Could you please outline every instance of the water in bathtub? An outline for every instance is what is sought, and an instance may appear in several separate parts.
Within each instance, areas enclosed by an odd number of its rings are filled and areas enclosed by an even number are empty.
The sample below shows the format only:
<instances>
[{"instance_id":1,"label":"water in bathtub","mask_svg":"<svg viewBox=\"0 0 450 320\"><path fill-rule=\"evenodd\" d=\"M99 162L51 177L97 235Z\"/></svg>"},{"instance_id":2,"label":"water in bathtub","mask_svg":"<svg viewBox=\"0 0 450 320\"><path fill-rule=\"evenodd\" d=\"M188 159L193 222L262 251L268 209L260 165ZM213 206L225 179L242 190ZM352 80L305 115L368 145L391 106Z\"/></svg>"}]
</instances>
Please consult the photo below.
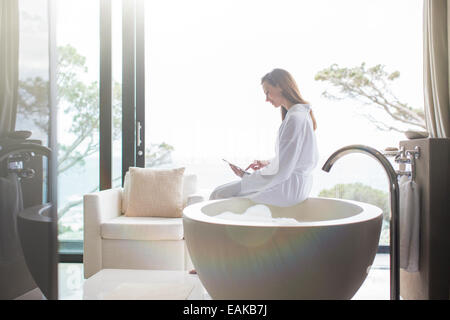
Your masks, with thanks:
<instances>
[{"instance_id":1,"label":"water in bathtub","mask_svg":"<svg viewBox=\"0 0 450 320\"><path fill-rule=\"evenodd\" d=\"M298 225L299 223L296 219L290 218L276 218L272 217L272 213L269 207L265 205L261 204L257 204L249 207L245 212L240 214L229 211L223 212L213 217L220 219L232 221L237 221L258 222L275 224L280 225Z\"/></svg>"}]
</instances>

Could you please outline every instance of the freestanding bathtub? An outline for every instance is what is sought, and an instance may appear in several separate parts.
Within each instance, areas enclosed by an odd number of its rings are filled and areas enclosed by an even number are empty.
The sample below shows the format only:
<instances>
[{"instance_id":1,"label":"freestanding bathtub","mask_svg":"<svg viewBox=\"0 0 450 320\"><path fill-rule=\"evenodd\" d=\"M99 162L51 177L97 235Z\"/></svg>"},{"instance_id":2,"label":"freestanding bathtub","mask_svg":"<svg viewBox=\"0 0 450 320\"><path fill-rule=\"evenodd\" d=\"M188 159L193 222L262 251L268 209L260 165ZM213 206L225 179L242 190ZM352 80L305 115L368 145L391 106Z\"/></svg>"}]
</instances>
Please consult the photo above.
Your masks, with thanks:
<instances>
[{"instance_id":1,"label":"freestanding bathtub","mask_svg":"<svg viewBox=\"0 0 450 320\"><path fill-rule=\"evenodd\" d=\"M224 212L243 214L248 208L257 205L251 200L242 197L202 202L186 207L183 213L183 224L186 243L192 262L203 285L213 299L351 299L364 281L376 255L382 224L382 210L372 205L354 201L325 198L310 198L297 205L289 207L279 207L267 205L275 221L291 218L289 225L277 222L229 220L217 217Z\"/></svg>"}]
</instances>

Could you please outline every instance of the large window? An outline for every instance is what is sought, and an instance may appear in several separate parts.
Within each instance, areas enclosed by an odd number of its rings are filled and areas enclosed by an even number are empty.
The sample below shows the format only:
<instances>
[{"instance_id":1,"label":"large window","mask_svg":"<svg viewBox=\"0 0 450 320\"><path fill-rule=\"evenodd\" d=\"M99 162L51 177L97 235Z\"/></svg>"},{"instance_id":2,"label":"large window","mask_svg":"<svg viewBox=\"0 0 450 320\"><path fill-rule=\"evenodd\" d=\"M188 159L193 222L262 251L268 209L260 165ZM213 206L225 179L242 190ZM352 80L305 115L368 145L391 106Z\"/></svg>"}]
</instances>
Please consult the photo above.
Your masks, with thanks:
<instances>
[{"instance_id":1,"label":"large window","mask_svg":"<svg viewBox=\"0 0 450 320\"><path fill-rule=\"evenodd\" d=\"M305 99L311 103L318 122L317 134L320 156L311 196L344 197L374 203L388 211L388 183L381 167L372 159L363 155L351 155L338 162L329 174L321 171L321 166L332 152L345 145L364 144L382 150L386 147L398 146L399 141L406 139L401 130L420 128L402 121L395 121L382 109L384 104L411 106L420 119L422 111L422 0L372 1L351 0L337 1L330 0L306 1L289 0L252 2L248 1L169 0L165 1L145 1L145 87L146 115L145 124L146 166L186 166L187 171L198 175L199 188L207 195L218 185L238 179L221 159L225 158L244 167L255 159L267 159L273 157L277 131L281 122L280 112L267 103L260 84L261 76L277 67L284 68L294 76ZM99 188L99 1L85 0L58 0L57 6L58 87L59 127L59 239L66 243L75 242L80 247L83 235L82 196ZM122 74L122 0L113 0L112 5L112 187L121 186L122 139L121 86ZM45 32L38 33L47 13L40 13L38 2L22 0L31 10L22 10L21 20L27 21L21 28L22 44L33 49L20 51L34 53L21 57L22 69L21 80L40 81L44 94L33 92L37 98L45 99L47 60ZM36 137L47 143L45 129L35 127ZM388 244L388 236L385 227L381 243ZM18 129L25 129L30 124L24 120ZM353 84L346 88L342 83Z\"/></svg>"},{"instance_id":2,"label":"large window","mask_svg":"<svg viewBox=\"0 0 450 320\"><path fill-rule=\"evenodd\" d=\"M48 146L49 120L48 88L49 74L48 31L48 22L46 1L21 0L19 4L20 19L19 66L19 81L18 110L15 130L27 130L32 132L31 139L40 140L43 145Z\"/></svg>"},{"instance_id":3,"label":"large window","mask_svg":"<svg viewBox=\"0 0 450 320\"><path fill-rule=\"evenodd\" d=\"M50 113L49 96L49 42L48 9L46 1L21 0L19 4L19 62L17 111L15 131L31 131L30 139L39 144L49 146ZM36 155L29 163L25 162L24 167L32 168L35 172L31 178L21 178L21 184L23 195L23 204L25 208L44 203L48 201L48 163L47 158Z\"/></svg>"},{"instance_id":4,"label":"large window","mask_svg":"<svg viewBox=\"0 0 450 320\"><path fill-rule=\"evenodd\" d=\"M112 187L120 187L122 184L122 116L122 36L122 0L111 0L111 35L112 81Z\"/></svg>"},{"instance_id":5,"label":"large window","mask_svg":"<svg viewBox=\"0 0 450 320\"><path fill-rule=\"evenodd\" d=\"M58 134L59 148L59 224L59 232L60 248L63 253L81 253L83 236L83 194L99 191L99 161L100 83L100 2L87 0L80 1L64 0L57 2L57 13L58 79L59 130ZM122 21L121 12L122 0L112 0L111 5L111 55L112 121L111 139L112 143L112 187L121 186L121 132L122 128L121 113L121 61L122 53L121 29Z\"/></svg>"},{"instance_id":6,"label":"large window","mask_svg":"<svg viewBox=\"0 0 450 320\"><path fill-rule=\"evenodd\" d=\"M58 142L59 146L58 163L58 214L59 240L63 243L60 247L62 251L79 250L83 235L83 212L82 199L84 194L98 190L99 182L99 59L99 2L88 0L63 0L57 2L56 22L58 58L58 71L57 75L58 93Z\"/></svg>"},{"instance_id":7,"label":"large window","mask_svg":"<svg viewBox=\"0 0 450 320\"><path fill-rule=\"evenodd\" d=\"M311 196L328 196L348 198L374 203L385 209L385 223L381 243L388 244L387 219L389 206L388 181L381 166L374 160L364 155L350 155L336 164L330 173L323 172L320 167L335 150L348 144L363 144L382 150L387 147L398 147L399 141L407 139L401 131L413 126L401 121L394 121L373 98L386 99L386 103L406 104L414 108L419 115L422 109L422 0L376 1L347 0L343 1L300 1L290 0L250 2L244 1L171 0L146 2L146 124L147 166L185 166L199 177L199 186L207 194L216 186L238 179L221 159L225 158L245 167L255 159L266 159L273 156L277 130L281 122L280 112L266 102L259 80L266 73L277 67L286 69L294 76L305 99L311 103L318 122L317 136L321 161L315 171L314 184ZM366 88L352 76L355 72L371 81ZM344 86L352 81L354 86L353 91ZM369 91L372 85L382 92ZM385 127L395 128L387 131L379 129Z\"/></svg>"}]
</instances>

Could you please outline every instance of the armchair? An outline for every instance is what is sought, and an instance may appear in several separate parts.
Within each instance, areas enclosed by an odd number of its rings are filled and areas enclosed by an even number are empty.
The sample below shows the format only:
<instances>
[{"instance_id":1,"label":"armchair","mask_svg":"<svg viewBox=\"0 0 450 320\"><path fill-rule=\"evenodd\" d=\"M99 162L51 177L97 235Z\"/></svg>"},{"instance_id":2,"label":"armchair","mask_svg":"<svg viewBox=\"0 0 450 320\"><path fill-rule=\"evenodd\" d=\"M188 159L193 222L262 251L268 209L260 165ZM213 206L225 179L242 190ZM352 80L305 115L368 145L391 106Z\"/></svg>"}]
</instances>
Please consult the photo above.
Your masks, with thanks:
<instances>
[{"instance_id":1,"label":"armchair","mask_svg":"<svg viewBox=\"0 0 450 320\"><path fill-rule=\"evenodd\" d=\"M84 195L84 256L83 260L84 268L84 277L88 278L102 269L107 268L126 269L188 270L193 268L185 243L184 238L182 218L144 217L128 217L123 214L124 210L123 206L127 199L123 188L114 188ZM204 200L204 196L197 193L197 176L193 174L184 174L183 179L183 194L185 206Z\"/></svg>"}]
</instances>

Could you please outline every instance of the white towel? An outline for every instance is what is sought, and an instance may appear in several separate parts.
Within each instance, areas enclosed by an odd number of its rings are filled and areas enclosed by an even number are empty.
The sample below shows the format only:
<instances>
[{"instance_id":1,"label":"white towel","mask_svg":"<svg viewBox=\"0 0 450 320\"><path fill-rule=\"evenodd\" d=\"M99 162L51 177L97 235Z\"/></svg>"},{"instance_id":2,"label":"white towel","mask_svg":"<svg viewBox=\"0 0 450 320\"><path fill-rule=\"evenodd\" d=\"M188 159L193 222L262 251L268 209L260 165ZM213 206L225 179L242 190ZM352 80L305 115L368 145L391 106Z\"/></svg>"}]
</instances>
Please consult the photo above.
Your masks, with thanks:
<instances>
[{"instance_id":1,"label":"white towel","mask_svg":"<svg viewBox=\"0 0 450 320\"><path fill-rule=\"evenodd\" d=\"M404 269L408 272L417 272L419 269L419 251L420 241L419 237L420 211L420 197L418 185L413 181L404 176L403 175L399 182L399 195L400 227L400 268Z\"/></svg>"}]
</instances>

